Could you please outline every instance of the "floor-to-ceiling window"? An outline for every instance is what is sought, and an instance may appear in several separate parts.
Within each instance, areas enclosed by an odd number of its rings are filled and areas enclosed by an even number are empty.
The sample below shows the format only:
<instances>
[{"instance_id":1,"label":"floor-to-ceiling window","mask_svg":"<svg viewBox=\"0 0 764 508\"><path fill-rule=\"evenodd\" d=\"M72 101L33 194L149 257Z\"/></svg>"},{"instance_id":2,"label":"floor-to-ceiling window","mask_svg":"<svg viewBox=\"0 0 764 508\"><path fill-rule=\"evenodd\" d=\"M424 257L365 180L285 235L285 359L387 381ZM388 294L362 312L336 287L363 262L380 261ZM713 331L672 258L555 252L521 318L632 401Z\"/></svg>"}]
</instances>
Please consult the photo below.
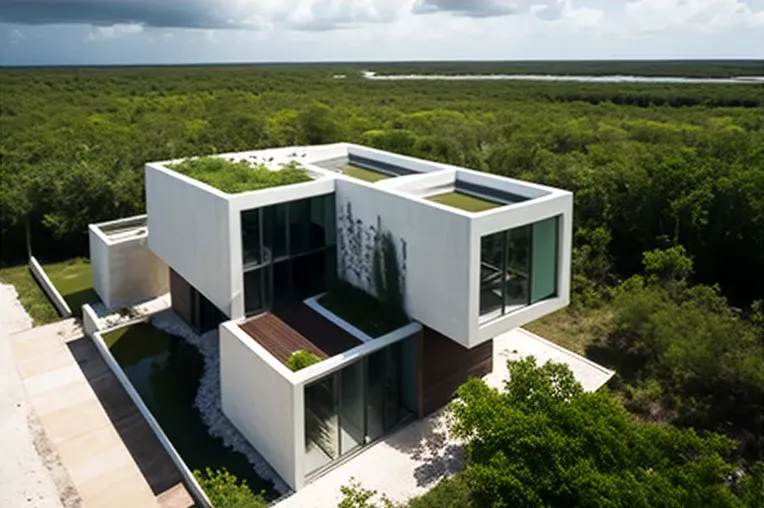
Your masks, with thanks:
<instances>
[{"instance_id":1,"label":"floor-to-ceiling window","mask_svg":"<svg viewBox=\"0 0 764 508\"><path fill-rule=\"evenodd\" d=\"M481 253L479 303L481 320L490 320L544 299L556 296L557 292L559 217L553 217L542 221L483 236L481 240Z\"/></svg>"},{"instance_id":2,"label":"floor-to-ceiling window","mask_svg":"<svg viewBox=\"0 0 764 508\"><path fill-rule=\"evenodd\" d=\"M336 459L377 439L398 426L416 413L418 401L417 379L418 351L417 344L418 336L413 336L375 352L305 387L305 472L310 474L322 469Z\"/></svg>"},{"instance_id":3,"label":"floor-to-ceiling window","mask_svg":"<svg viewBox=\"0 0 764 508\"><path fill-rule=\"evenodd\" d=\"M336 234L335 202L333 195L325 195L272 205L258 209L246 210L241 213L242 235L242 246L245 310L247 315L256 314L272 307L274 303L287 300L291 297L305 298L325 290L326 277L334 275Z\"/></svg>"}]
</instances>

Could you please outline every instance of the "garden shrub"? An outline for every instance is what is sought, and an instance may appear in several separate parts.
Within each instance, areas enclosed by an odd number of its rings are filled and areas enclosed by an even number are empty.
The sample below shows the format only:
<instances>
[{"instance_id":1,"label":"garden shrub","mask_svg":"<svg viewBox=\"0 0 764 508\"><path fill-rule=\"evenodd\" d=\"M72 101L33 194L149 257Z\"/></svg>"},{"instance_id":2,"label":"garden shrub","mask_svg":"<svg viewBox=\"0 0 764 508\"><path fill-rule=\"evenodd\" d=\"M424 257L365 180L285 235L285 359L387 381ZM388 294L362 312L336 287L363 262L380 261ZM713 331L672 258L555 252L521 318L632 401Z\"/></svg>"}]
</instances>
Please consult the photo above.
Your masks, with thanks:
<instances>
[{"instance_id":1,"label":"garden shrub","mask_svg":"<svg viewBox=\"0 0 764 508\"><path fill-rule=\"evenodd\" d=\"M317 355L311 352L303 350L298 350L291 355L287 362L287 366L293 371L295 372L322 361Z\"/></svg>"}]
</instances>

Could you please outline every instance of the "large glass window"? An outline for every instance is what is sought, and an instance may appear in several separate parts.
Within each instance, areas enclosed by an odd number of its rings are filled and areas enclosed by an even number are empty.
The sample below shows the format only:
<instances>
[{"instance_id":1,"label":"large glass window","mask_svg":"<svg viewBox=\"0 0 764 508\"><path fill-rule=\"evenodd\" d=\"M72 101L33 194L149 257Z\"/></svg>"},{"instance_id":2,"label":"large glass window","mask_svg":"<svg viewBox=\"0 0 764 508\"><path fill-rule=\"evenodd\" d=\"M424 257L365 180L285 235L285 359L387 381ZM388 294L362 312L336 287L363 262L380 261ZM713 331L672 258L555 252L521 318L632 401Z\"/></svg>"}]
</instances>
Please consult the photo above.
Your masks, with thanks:
<instances>
[{"instance_id":1,"label":"large glass window","mask_svg":"<svg viewBox=\"0 0 764 508\"><path fill-rule=\"evenodd\" d=\"M310 250L311 210L310 200L305 199L289 203L289 237L290 255L294 256Z\"/></svg>"},{"instance_id":2,"label":"large glass window","mask_svg":"<svg viewBox=\"0 0 764 508\"><path fill-rule=\"evenodd\" d=\"M555 296L557 292L558 236L558 229L559 217L554 217L549 219L533 224L532 243L531 303Z\"/></svg>"},{"instance_id":3,"label":"large glass window","mask_svg":"<svg viewBox=\"0 0 764 508\"><path fill-rule=\"evenodd\" d=\"M241 215L243 268L246 273L261 266L265 269L260 276L244 275L245 308L248 315L271 309L274 303L282 301L293 293L304 298L325 290L327 278L336 274L335 246L336 242L336 216L334 195L326 195L267 206L263 208L244 211Z\"/></svg>"},{"instance_id":4,"label":"large glass window","mask_svg":"<svg viewBox=\"0 0 764 508\"><path fill-rule=\"evenodd\" d=\"M553 217L539 222L488 235L481 238L480 290L479 296L481 320L489 320L544 299L557 296L557 243L559 217Z\"/></svg>"},{"instance_id":5,"label":"large glass window","mask_svg":"<svg viewBox=\"0 0 764 508\"><path fill-rule=\"evenodd\" d=\"M504 299L505 313L510 312L529 303L530 247L530 226L524 226L507 230L506 258L506 269Z\"/></svg>"},{"instance_id":6,"label":"large glass window","mask_svg":"<svg viewBox=\"0 0 764 508\"><path fill-rule=\"evenodd\" d=\"M250 315L263 311L265 305L265 282L266 268L261 268L244 272L245 314Z\"/></svg>"},{"instance_id":7,"label":"large glass window","mask_svg":"<svg viewBox=\"0 0 764 508\"><path fill-rule=\"evenodd\" d=\"M305 403L305 463L307 472L311 472L321 468L339 456L337 398L336 375L331 375L305 387L304 395Z\"/></svg>"},{"instance_id":8,"label":"large glass window","mask_svg":"<svg viewBox=\"0 0 764 508\"><path fill-rule=\"evenodd\" d=\"M505 258L504 254L505 232L495 233L481 238L480 294L480 315L487 315L501 311L503 300L503 279Z\"/></svg>"},{"instance_id":9,"label":"large glass window","mask_svg":"<svg viewBox=\"0 0 764 508\"><path fill-rule=\"evenodd\" d=\"M287 204L283 203L270 206L264 208L263 225L263 242L264 250L270 254L269 259L277 259L282 258L287 255Z\"/></svg>"},{"instance_id":10,"label":"large glass window","mask_svg":"<svg viewBox=\"0 0 764 508\"><path fill-rule=\"evenodd\" d=\"M312 473L326 466L333 460L379 438L403 422L416 411L418 387L417 382L417 357L418 337L409 337L359 360L328 376L305 387L305 454L306 472Z\"/></svg>"},{"instance_id":11,"label":"large glass window","mask_svg":"<svg viewBox=\"0 0 764 508\"><path fill-rule=\"evenodd\" d=\"M254 209L241 212L241 217L243 260L244 267L257 265L263 262L261 255L260 220L260 209Z\"/></svg>"}]
</instances>

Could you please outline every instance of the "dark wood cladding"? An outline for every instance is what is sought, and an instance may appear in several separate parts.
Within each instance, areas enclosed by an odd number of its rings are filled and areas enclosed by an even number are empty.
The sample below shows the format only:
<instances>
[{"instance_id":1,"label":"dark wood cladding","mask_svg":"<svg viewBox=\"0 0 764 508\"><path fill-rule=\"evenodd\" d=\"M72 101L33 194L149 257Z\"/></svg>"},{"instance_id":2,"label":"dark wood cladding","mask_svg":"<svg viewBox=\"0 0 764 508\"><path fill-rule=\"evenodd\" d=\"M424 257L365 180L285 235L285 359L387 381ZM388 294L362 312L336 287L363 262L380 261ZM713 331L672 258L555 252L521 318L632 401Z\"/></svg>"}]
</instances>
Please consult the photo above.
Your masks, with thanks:
<instances>
[{"instance_id":1,"label":"dark wood cladding","mask_svg":"<svg viewBox=\"0 0 764 508\"><path fill-rule=\"evenodd\" d=\"M268 312L249 319L240 324L240 328L280 361L285 364L291 355L298 350L303 350L311 352L324 359L334 356L361 344L357 339L324 318L305 305L300 303L294 307L279 311L278 315Z\"/></svg>"},{"instance_id":2,"label":"dark wood cladding","mask_svg":"<svg viewBox=\"0 0 764 508\"><path fill-rule=\"evenodd\" d=\"M192 286L182 277L176 272L170 268L170 288L172 307L173 311L188 323L192 322Z\"/></svg>"},{"instance_id":3,"label":"dark wood cladding","mask_svg":"<svg viewBox=\"0 0 764 508\"><path fill-rule=\"evenodd\" d=\"M472 377L482 377L491 372L493 367L492 363L493 345L492 340L470 349L465 348L451 339L429 328L425 327L422 332L421 351L420 417L424 417L445 405L453 398L458 387Z\"/></svg>"}]
</instances>

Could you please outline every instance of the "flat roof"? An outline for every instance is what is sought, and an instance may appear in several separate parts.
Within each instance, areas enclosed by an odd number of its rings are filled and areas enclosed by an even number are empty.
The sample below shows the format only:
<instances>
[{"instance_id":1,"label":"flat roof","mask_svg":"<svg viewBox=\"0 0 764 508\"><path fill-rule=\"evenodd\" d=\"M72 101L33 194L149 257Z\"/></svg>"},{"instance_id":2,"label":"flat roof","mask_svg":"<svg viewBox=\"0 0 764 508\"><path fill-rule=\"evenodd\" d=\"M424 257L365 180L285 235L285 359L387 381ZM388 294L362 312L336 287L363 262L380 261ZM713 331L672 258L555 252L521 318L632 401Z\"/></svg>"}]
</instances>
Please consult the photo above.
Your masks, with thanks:
<instances>
[{"instance_id":1,"label":"flat roof","mask_svg":"<svg viewBox=\"0 0 764 508\"><path fill-rule=\"evenodd\" d=\"M211 157L224 159L233 164L245 162L278 172L286 164L297 162L312 179L344 179L376 186L388 192L407 194L426 199L436 194L451 192L469 195L476 198L506 206L564 191L550 187L493 174L348 143L336 143L326 145L294 146L215 155ZM174 172L172 166L183 159L152 163ZM279 186L290 185L293 181L266 187L235 192L255 192ZM467 209L460 212L475 213ZM427 175L434 177L429 181Z\"/></svg>"}]
</instances>

